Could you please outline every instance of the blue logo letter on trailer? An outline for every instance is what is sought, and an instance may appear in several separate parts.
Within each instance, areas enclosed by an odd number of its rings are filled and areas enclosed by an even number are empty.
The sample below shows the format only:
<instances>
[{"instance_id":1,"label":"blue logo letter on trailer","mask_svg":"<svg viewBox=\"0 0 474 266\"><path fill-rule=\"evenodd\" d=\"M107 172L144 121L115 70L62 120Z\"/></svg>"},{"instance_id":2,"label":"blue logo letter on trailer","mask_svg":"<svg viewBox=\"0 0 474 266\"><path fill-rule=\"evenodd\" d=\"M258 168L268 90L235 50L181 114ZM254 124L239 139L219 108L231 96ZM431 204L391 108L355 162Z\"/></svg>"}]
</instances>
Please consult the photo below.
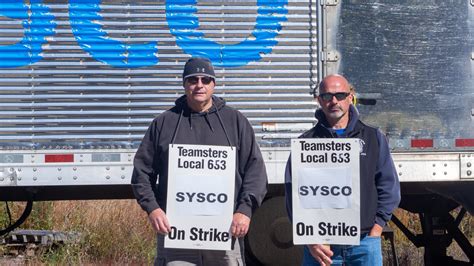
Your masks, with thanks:
<instances>
[{"instance_id":1,"label":"blue logo letter on trailer","mask_svg":"<svg viewBox=\"0 0 474 266\"><path fill-rule=\"evenodd\" d=\"M289 2L286 0L257 0L258 12L252 36L237 44L231 45L223 45L205 38L203 33L198 31L199 25L199 17L195 14L197 11L197 0L166 0L166 15L170 31L176 38L176 43L187 53L195 56L208 57L216 66L229 67L234 67L246 65L250 62L262 59L261 53L268 54L277 43L275 39L281 29L281 22L287 20L286 15L288 11L285 6Z\"/></svg>"},{"instance_id":2,"label":"blue logo letter on trailer","mask_svg":"<svg viewBox=\"0 0 474 266\"><path fill-rule=\"evenodd\" d=\"M31 0L29 5L24 4L23 1L13 0L2 0L0 7L0 16L10 17L9 18L21 20L24 30L24 37L18 42L14 44L0 46L0 67L5 68L23 67L37 62L42 59L41 55L42 51L42 45L46 43L46 37L54 35L54 30L56 25L53 20L54 18L49 12L49 8L42 4L40 0Z\"/></svg>"},{"instance_id":3,"label":"blue logo letter on trailer","mask_svg":"<svg viewBox=\"0 0 474 266\"><path fill-rule=\"evenodd\" d=\"M132 68L150 66L154 65L158 63L158 58L156 54L158 50L156 41L143 44L127 44L110 38L100 24L93 21L99 21L104 19L99 13L101 10L100 6L101 0L70 0L70 5L69 10L71 27L74 35L79 45L95 59L115 67L119 67Z\"/></svg>"}]
</instances>

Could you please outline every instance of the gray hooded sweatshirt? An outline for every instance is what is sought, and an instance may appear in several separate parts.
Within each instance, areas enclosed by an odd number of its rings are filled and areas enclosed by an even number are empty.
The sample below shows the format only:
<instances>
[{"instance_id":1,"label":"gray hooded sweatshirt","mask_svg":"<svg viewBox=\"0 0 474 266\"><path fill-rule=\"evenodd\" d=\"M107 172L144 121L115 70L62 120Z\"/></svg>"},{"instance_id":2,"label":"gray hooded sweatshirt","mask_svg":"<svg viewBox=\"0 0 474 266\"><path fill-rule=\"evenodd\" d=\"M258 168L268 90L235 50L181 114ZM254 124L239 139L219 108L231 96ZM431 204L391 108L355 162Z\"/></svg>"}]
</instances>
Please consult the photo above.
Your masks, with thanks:
<instances>
[{"instance_id":1,"label":"gray hooded sweatshirt","mask_svg":"<svg viewBox=\"0 0 474 266\"><path fill-rule=\"evenodd\" d=\"M185 95L176 100L174 107L155 118L149 127L138 149L134 159L134 168L132 178L132 189L139 204L148 214L159 207L166 211L166 205L168 177L168 150L169 144L187 144L232 146L236 148L235 196L234 205L235 212L239 212L251 217L252 211L260 205L266 193L267 187L267 177L265 167L261 153L255 139L254 131L247 119L238 111L226 105L224 99L213 96L213 106L206 112L197 113L188 108Z\"/></svg>"}]
</instances>

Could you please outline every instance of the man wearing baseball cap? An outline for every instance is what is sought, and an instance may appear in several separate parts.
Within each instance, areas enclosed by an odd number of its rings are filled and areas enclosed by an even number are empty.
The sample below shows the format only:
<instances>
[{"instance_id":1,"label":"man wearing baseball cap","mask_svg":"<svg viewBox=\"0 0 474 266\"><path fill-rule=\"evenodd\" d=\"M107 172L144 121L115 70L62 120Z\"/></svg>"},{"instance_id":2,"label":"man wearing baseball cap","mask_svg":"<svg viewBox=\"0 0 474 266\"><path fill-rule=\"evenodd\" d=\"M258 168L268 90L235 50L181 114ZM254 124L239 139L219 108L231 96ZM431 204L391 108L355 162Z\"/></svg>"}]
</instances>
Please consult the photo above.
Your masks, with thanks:
<instances>
[{"instance_id":1,"label":"man wearing baseball cap","mask_svg":"<svg viewBox=\"0 0 474 266\"><path fill-rule=\"evenodd\" d=\"M176 99L174 107L161 114L153 120L139 147L134 160L134 169L132 177L132 188L139 204L148 215L150 223L158 233L158 245L155 265L243 265L243 238L248 231L252 213L261 203L266 193L267 177L262 155L255 139L254 131L247 119L238 111L226 105L225 100L213 95L216 82L215 73L211 62L205 58L191 58L185 64L183 74L184 95ZM182 144L215 145L236 147L236 158L234 212L231 227L232 236L238 239L231 251L224 251L163 248L164 236L170 232L171 226L166 215L166 198L168 179L168 150L169 144ZM159 177L158 186L154 185Z\"/></svg>"}]
</instances>

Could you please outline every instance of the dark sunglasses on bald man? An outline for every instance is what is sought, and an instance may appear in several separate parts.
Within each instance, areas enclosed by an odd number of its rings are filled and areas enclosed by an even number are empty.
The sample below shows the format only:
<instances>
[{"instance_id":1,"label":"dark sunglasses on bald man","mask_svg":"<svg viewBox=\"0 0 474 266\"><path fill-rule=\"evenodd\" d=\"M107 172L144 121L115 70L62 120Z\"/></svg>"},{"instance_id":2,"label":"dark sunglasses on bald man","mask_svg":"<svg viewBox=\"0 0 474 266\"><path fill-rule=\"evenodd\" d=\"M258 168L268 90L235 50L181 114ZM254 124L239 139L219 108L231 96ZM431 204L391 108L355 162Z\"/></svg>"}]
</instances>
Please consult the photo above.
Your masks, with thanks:
<instances>
[{"instance_id":1,"label":"dark sunglasses on bald man","mask_svg":"<svg viewBox=\"0 0 474 266\"><path fill-rule=\"evenodd\" d=\"M204 76L206 77L202 77L192 76L185 79L189 82L189 83L194 85L198 83L200 79L202 84L207 85L211 83L214 79L210 77Z\"/></svg>"},{"instance_id":2,"label":"dark sunglasses on bald man","mask_svg":"<svg viewBox=\"0 0 474 266\"><path fill-rule=\"evenodd\" d=\"M333 97L336 97L337 100L340 101L344 100L346 97L350 95L350 93L344 92L340 92L336 93L323 93L318 96L322 98L321 99L325 101L329 101L333 99Z\"/></svg>"}]
</instances>

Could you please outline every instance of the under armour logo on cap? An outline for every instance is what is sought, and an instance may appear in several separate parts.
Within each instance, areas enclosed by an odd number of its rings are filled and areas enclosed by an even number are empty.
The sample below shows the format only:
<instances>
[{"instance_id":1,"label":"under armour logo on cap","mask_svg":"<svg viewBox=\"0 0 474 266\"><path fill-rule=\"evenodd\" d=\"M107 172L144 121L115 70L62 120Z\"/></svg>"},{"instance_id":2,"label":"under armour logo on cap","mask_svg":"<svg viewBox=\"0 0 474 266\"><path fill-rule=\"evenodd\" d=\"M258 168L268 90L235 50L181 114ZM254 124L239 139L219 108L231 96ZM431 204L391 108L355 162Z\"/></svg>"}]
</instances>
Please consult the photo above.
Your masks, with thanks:
<instances>
[{"instance_id":1,"label":"under armour logo on cap","mask_svg":"<svg viewBox=\"0 0 474 266\"><path fill-rule=\"evenodd\" d=\"M193 76L206 76L211 77L215 80L215 74L214 69L210 60L206 58L194 57L195 58L190 58L186 63L184 67L183 76L183 81L187 78Z\"/></svg>"}]
</instances>

